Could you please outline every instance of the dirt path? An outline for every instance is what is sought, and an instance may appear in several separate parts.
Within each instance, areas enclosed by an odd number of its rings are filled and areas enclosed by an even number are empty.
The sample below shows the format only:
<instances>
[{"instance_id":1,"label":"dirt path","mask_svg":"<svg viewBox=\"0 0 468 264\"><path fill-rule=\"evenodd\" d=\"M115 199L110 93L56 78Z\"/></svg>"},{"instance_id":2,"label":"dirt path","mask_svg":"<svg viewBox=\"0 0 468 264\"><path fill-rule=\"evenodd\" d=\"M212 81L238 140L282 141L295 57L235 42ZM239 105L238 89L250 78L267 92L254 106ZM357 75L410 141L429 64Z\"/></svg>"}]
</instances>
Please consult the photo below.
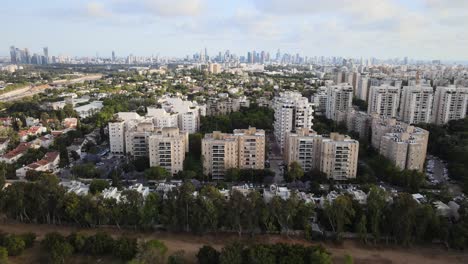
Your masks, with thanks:
<instances>
[{"instance_id":1,"label":"dirt path","mask_svg":"<svg viewBox=\"0 0 468 264\"><path fill-rule=\"evenodd\" d=\"M195 263L195 256L199 249L204 245L210 245L220 250L225 244L239 239L237 235L233 234L211 234L200 236L184 233L160 232L144 232L128 230L119 230L115 228L107 228L91 229L62 226L27 224L15 223L0 223L0 231L19 234L27 232L33 232L37 234L40 241L46 233L57 232L67 235L72 232L80 232L90 235L100 231L106 232L114 236L127 235L144 239L158 239L165 243L169 249L169 254L183 250L189 263ZM394 246L364 247L353 241L346 241L341 245L337 245L330 243L323 244L333 256L335 263L342 263L343 257L348 254L352 256L355 263L381 263L385 264L390 263L427 264L446 263L468 263L468 253L462 252L449 251L435 246L427 247L416 247L406 248ZM250 238L246 236L242 238L242 243L246 244L257 243L298 243L306 245L312 245L318 243L312 243L303 239L293 238L289 238L277 235L259 235L254 238ZM37 245L34 249L28 250L20 257L13 259L13 263L35 263L32 256L40 251ZM70 263L82 263L74 261Z\"/></svg>"}]
</instances>

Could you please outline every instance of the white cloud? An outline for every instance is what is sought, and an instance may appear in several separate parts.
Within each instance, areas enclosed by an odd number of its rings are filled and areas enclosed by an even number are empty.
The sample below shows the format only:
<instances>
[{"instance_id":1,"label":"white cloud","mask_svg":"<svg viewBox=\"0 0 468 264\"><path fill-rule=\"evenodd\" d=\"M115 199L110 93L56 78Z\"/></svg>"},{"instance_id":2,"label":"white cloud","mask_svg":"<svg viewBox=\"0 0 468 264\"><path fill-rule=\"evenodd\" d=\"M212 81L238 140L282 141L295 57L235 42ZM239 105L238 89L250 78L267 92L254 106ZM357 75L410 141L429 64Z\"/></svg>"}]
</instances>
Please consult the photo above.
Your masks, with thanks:
<instances>
[{"instance_id":1,"label":"white cloud","mask_svg":"<svg viewBox=\"0 0 468 264\"><path fill-rule=\"evenodd\" d=\"M90 2L86 4L86 6L85 10L87 15L92 17L101 18L111 17L112 15L112 13L106 9L102 3L96 2Z\"/></svg>"}]
</instances>

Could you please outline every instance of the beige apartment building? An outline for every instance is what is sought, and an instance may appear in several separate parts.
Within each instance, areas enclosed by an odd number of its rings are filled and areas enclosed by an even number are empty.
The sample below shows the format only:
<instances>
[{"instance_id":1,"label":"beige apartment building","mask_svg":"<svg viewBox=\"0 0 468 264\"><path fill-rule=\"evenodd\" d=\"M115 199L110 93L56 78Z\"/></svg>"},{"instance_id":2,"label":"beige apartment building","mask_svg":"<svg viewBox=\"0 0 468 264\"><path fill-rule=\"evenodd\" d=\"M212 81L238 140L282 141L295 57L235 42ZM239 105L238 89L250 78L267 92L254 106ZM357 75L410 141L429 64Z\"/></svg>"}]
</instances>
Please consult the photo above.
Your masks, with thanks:
<instances>
[{"instance_id":1,"label":"beige apartment building","mask_svg":"<svg viewBox=\"0 0 468 264\"><path fill-rule=\"evenodd\" d=\"M185 157L185 153L188 152L188 132L180 132L178 128L163 128L157 130L149 137L148 142L149 159L151 167L159 166L164 168L173 175L183 170L183 165Z\"/></svg>"},{"instance_id":2,"label":"beige apartment building","mask_svg":"<svg viewBox=\"0 0 468 264\"><path fill-rule=\"evenodd\" d=\"M204 174L211 175L213 179L223 179L225 175L226 170L230 168L251 169L264 169L265 161L265 134L264 130L258 130L254 128L247 129L238 129L234 130L233 134L223 133L216 131L210 134L206 134L202 141L202 154Z\"/></svg>"},{"instance_id":3,"label":"beige apartment building","mask_svg":"<svg viewBox=\"0 0 468 264\"><path fill-rule=\"evenodd\" d=\"M423 171L426 155L429 136L429 132L421 128L410 125L406 123L396 121L396 119L391 118L385 119L374 117L372 121L372 146L379 151L379 153L392 161L398 168L403 169Z\"/></svg>"},{"instance_id":4,"label":"beige apartment building","mask_svg":"<svg viewBox=\"0 0 468 264\"><path fill-rule=\"evenodd\" d=\"M462 119L466 117L467 110L468 104L468 88L462 87L451 86L447 87L437 87L434 98L433 108L432 115L432 122L436 124L441 125L445 124L452 120Z\"/></svg>"},{"instance_id":5,"label":"beige apartment building","mask_svg":"<svg viewBox=\"0 0 468 264\"><path fill-rule=\"evenodd\" d=\"M344 180L356 178L359 146L359 142L348 137L337 133L331 133L329 139L316 134L314 130L302 129L295 133L289 133L285 151L285 159L287 163L298 162L305 171L309 171L313 169L318 169L327 174L328 178L336 180Z\"/></svg>"},{"instance_id":6,"label":"beige apartment building","mask_svg":"<svg viewBox=\"0 0 468 264\"><path fill-rule=\"evenodd\" d=\"M326 174L330 178L336 180L346 180L356 178L359 147L359 142L350 138L350 137L336 133L331 133L330 138L322 139L321 149L320 170Z\"/></svg>"}]
</instances>

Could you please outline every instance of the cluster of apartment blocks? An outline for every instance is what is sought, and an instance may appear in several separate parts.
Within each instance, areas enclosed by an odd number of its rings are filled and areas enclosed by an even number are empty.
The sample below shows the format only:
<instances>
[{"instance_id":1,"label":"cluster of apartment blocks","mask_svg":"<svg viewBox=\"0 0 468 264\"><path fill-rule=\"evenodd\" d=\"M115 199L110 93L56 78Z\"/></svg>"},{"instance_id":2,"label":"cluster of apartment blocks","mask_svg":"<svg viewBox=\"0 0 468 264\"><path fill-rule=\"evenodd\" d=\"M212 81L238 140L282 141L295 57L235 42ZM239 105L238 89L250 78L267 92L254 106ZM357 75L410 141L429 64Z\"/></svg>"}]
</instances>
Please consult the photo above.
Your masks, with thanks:
<instances>
[{"instance_id":1,"label":"cluster of apartment blocks","mask_svg":"<svg viewBox=\"0 0 468 264\"><path fill-rule=\"evenodd\" d=\"M343 135L332 133L329 138L318 135L312 130L313 120L313 103L311 103L299 93L295 92L285 92L279 94L279 96L274 98L273 105L275 112L275 120L274 127L276 140L280 144L285 160L288 165L294 162L298 162L301 167L306 171L316 169L325 173L330 178L337 180L343 180L356 178L359 142ZM327 111L327 115L336 115L340 110L344 111L352 102L352 96L348 97L346 93L341 93L339 89L330 88L330 93L334 99L326 101L330 104L324 108L334 111Z\"/></svg>"},{"instance_id":2,"label":"cluster of apartment blocks","mask_svg":"<svg viewBox=\"0 0 468 264\"><path fill-rule=\"evenodd\" d=\"M115 115L115 120L109 122L109 131L110 151L115 154L127 155L133 157L149 157L150 166L159 166L163 167L173 174L183 170L183 162L185 158L185 154L188 150L188 133L195 133L199 130L200 122L200 116L206 115L206 110L204 106L200 106L194 103L177 98L163 98L159 102L163 108L153 108L149 107L147 115L143 117L133 112L121 112Z\"/></svg>"},{"instance_id":3,"label":"cluster of apartment blocks","mask_svg":"<svg viewBox=\"0 0 468 264\"><path fill-rule=\"evenodd\" d=\"M366 92L362 99L368 102L368 114L377 114L381 117L386 118L396 118L409 124L428 123L434 123L440 125L445 124L452 120L462 119L465 118L468 110L468 88L452 86L446 87L438 87L434 90L430 85L417 85L401 87L401 82L396 82L394 86L387 84L376 86L371 86L368 93ZM352 86L345 83L337 85L330 85L319 88L319 92L312 97L312 101L316 107L316 111L320 113L325 114L327 118L340 122L344 122L348 113L352 108L352 100L353 96L359 97L359 91L354 90Z\"/></svg>"},{"instance_id":4,"label":"cluster of apartment blocks","mask_svg":"<svg viewBox=\"0 0 468 264\"><path fill-rule=\"evenodd\" d=\"M450 121L465 118L468 110L468 88L452 86L433 88L427 84L406 86L401 89L401 82L396 81L394 85L385 84L378 86L371 86L369 90L358 87L354 90L352 85L344 83L337 85L329 84L320 88L317 94L311 98L316 107L316 111L324 114L328 118L340 123L345 123L349 131L357 132L362 139L371 139L372 145L381 154L393 161L399 168L422 171L426 154L429 132L410 124L433 123L440 125L446 124ZM367 113L354 110L352 106L352 96L361 97L369 103Z\"/></svg>"}]
</instances>

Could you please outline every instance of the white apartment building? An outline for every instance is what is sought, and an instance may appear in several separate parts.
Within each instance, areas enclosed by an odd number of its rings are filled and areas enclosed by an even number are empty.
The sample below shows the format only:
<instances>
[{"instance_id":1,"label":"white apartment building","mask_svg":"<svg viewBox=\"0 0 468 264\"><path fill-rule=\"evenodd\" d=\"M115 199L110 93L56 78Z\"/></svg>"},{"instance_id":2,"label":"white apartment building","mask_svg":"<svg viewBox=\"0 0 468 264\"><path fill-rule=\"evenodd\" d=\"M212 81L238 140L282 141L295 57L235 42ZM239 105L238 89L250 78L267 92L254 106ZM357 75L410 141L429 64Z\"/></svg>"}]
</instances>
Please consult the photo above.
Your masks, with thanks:
<instances>
[{"instance_id":1,"label":"white apartment building","mask_svg":"<svg viewBox=\"0 0 468 264\"><path fill-rule=\"evenodd\" d=\"M418 85L416 86L405 86L403 89L400 107L400 119L409 124L428 123L431 121L431 115L433 99L433 88L429 86L424 86Z\"/></svg>"},{"instance_id":2,"label":"white apartment building","mask_svg":"<svg viewBox=\"0 0 468 264\"><path fill-rule=\"evenodd\" d=\"M370 89L368 105L368 114L377 114L381 117L397 117L397 113L399 105L400 97L400 88L388 85L382 85L380 86L372 86Z\"/></svg>"},{"instance_id":3,"label":"white apartment building","mask_svg":"<svg viewBox=\"0 0 468 264\"><path fill-rule=\"evenodd\" d=\"M237 129L233 131L233 134L227 134L216 131L211 134L206 134L202 141L203 170L205 175L211 175L213 179L223 179L227 169L231 168L250 169L264 169L265 163L265 131L250 127L247 129Z\"/></svg>"},{"instance_id":4,"label":"white apartment building","mask_svg":"<svg viewBox=\"0 0 468 264\"><path fill-rule=\"evenodd\" d=\"M462 119L466 117L468 101L468 88L462 87L451 86L447 87L437 87L435 94L432 113L432 122L436 124L441 125L445 124L452 120Z\"/></svg>"},{"instance_id":5,"label":"white apartment building","mask_svg":"<svg viewBox=\"0 0 468 264\"><path fill-rule=\"evenodd\" d=\"M359 80L358 81L357 88L355 91L355 96L360 99L366 101L368 100L368 93L370 82L370 78L367 76L360 76Z\"/></svg>"},{"instance_id":6,"label":"white apartment building","mask_svg":"<svg viewBox=\"0 0 468 264\"><path fill-rule=\"evenodd\" d=\"M132 112L121 112L116 115L115 119L108 124L109 132L110 149L111 153L116 154L121 154L121 155L126 153L125 148L125 137L126 123L132 120L139 120L143 118L136 113Z\"/></svg>"},{"instance_id":7,"label":"white apartment building","mask_svg":"<svg viewBox=\"0 0 468 264\"><path fill-rule=\"evenodd\" d=\"M159 128L170 127L179 127L178 122L179 117L178 114L174 113L169 113L164 109L152 107L148 107L147 110L147 117L152 117L154 125Z\"/></svg>"},{"instance_id":8,"label":"white apartment building","mask_svg":"<svg viewBox=\"0 0 468 264\"><path fill-rule=\"evenodd\" d=\"M400 122L392 118L380 118L375 116L372 121L372 146L379 151L379 153L392 161L398 168L403 169L423 171L426 155L429 136L429 132L421 128L412 126L406 123Z\"/></svg>"},{"instance_id":9,"label":"white apartment building","mask_svg":"<svg viewBox=\"0 0 468 264\"><path fill-rule=\"evenodd\" d=\"M280 93L279 97L274 97L273 108L275 112L274 131L276 139L279 143L283 151L287 133L296 131L301 128L307 128L311 129L313 124L313 104L309 102L307 98L303 97L299 92L289 92Z\"/></svg>"},{"instance_id":10,"label":"white apartment building","mask_svg":"<svg viewBox=\"0 0 468 264\"><path fill-rule=\"evenodd\" d=\"M150 167L160 166L164 168L173 175L183 170L183 165L185 157L185 153L188 152L188 132L181 132L177 127L166 127L156 130L149 138L148 143Z\"/></svg>"},{"instance_id":11,"label":"white apartment building","mask_svg":"<svg viewBox=\"0 0 468 264\"><path fill-rule=\"evenodd\" d=\"M371 126L371 116L366 113L367 112L357 111L353 109L348 112L346 116L346 126L348 131L352 131L357 133L359 134L359 138L362 139L367 140L369 135L369 131Z\"/></svg>"},{"instance_id":12,"label":"white apartment building","mask_svg":"<svg viewBox=\"0 0 468 264\"><path fill-rule=\"evenodd\" d=\"M338 121L339 117L339 112L343 112L345 113L352 109L353 89L351 85L344 83L346 84L342 84L334 86L330 86L328 89L328 98L326 112L326 117L333 120Z\"/></svg>"},{"instance_id":13,"label":"white apartment building","mask_svg":"<svg viewBox=\"0 0 468 264\"><path fill-rule=\"evenodd\" d=\"M324 86L318 88L317 92L311 96L311 101L313 104L314 108L314 112L319 115L325 115L327 106L328 98L328 88Z\"/></svg>"},{"instance_id":14,"label":"white apartment building","mask_svg":"<svg viewBox=\"0 0 468 264\"><path fill-rule=\"evenodd\" d=\"M166 112L172 113L178 115L178 126L180 130L186 132L190 133L195 133L199 130L200 122L200 116L206 116L206 106L202 105L199 105L195 102L182 100L181 98L162 97L158 102L162 104L162 108L166 110Z\"/></svg>"},{"instance_id":15,"label":"white apartment building","mask_svg":"<svg viewBox=\"0 0 468 264\"><path fill-rule=\"evenodd\" d=\"M331 133L330 138L322 139L320 159L320 170L326 174L327 174L328 178L335 180L346 180L356 178L359 147L359 142L348 137L337 133Z\"/></svg>"}]
</instances>

